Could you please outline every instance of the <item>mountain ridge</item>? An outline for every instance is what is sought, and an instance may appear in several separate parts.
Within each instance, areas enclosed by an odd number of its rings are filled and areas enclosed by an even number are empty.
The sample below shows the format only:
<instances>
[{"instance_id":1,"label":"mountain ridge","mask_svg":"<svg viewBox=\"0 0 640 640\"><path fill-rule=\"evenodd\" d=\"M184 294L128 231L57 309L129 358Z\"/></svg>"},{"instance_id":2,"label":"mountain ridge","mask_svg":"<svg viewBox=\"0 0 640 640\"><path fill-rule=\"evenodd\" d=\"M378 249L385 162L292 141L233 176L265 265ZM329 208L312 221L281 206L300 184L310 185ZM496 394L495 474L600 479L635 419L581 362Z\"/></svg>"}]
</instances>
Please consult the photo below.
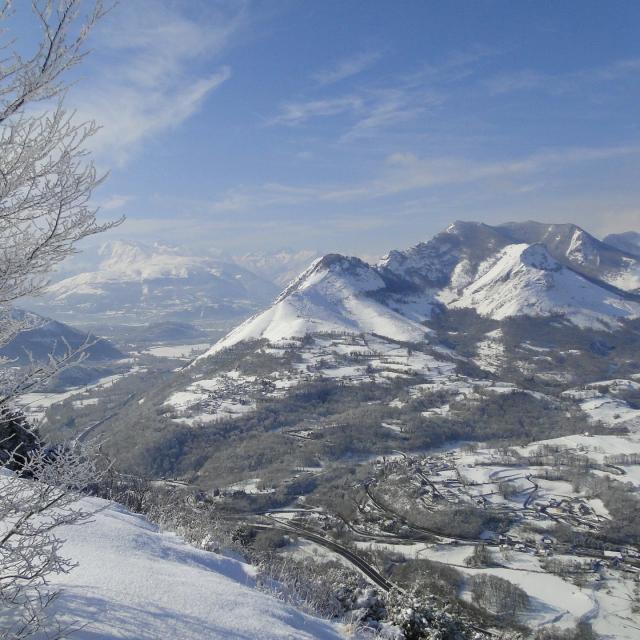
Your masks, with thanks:
<instances>
[{"instance_id":1,"label":"mountain ridge","mask_svg":"<svg viewBox=\"0 0 640 640\"><path fill-rule=\"evenodd\" d=\"M203 358L240 341L263 338L275 342L312 333L343 331L350 333L375 333L394 340L428 340L429 321L435 308L471 308L481 315L497 320L520 315L551 317L556 316L576 325L612 330L622 321L640 316L640 299L634 278L640 278L640 260L630 261L627 254L595 238L576 225L549 225L533 222L498 225L457 221L431 239L404 250L392 250L373 266L358 258L332 254L317 259L286 287L271 306L250 318L206 352Z\"/></svg>"}]
</instances>

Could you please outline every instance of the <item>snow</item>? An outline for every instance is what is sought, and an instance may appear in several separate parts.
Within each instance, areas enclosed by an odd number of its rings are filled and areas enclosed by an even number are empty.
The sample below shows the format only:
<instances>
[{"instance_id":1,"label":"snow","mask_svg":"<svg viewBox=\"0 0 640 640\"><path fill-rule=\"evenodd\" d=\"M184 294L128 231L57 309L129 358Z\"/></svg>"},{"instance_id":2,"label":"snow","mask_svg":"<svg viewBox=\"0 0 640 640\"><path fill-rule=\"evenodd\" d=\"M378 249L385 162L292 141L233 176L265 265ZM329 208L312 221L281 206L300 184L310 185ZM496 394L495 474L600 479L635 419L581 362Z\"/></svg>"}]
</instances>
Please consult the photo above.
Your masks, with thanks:
<instances>
[{"instance_id":1,"label":"snow","mask_svg":"<svg viewBox=\"0 0 640 640\"><path fill-rule=\"evenodd\" d=\"M164 405L173 409L178 415L172 419L176 422L197 426L225 418L235 418L255 409L256 403L248 399L247 394L249 390L256 390L256 378L252 376L241 377L236 370L228 373L211 378L198 380L187 386L184 390L175 392L166 399Z\"/></svg>"},{"instance_id":2,"label":"snow","mask_svg":"<svg viewBox=\"0 0 640 640\"><path fill-rule=\"evenodd\" d=\"M619 423L636 422L640 425L640 410L631 408L627 403L622 400L605 396L600 396L595 398L586 400L581 404L582 410L588 414L590 419L595 422L601 422L607 425L614 425Z\"/></svg>"},{"instance_id":3,"label":"snow","mask_svg":"<svg viewBox=\"0 0 640 640\"><path fill-rule=\"evenodd\" d=\"M80 408L86 406L91 406L99 404L99 398L87 398L89 399L73 400L72 404L74 408Z\"/></svg>"},{"instance_id":4,"label":"snow","mask_svg":"<svg viewBox=\"0 0 640 640\"><path fill-rule=\"evenodd\" d=\"M640 384L634 380L620 379L610 379L612 380L597 381L586 385L582 388L565 390L561 395L566 398L570 398L578 402L580 407L588 416L591 422L600 422L608 426L612 426L624 423L628 427L640 426L640 410L632 408L627 402L615 396L626 391L635 391L640 388ZM603 393L604 389L608 393Z\"/></svg>"},{"instance_id":5,"label":"snow","mask_svg":"<svg viewBox=\"0 0 640 640\"><path fill-rule=\"evenodd\" d=\"M48 408L69 398L105 387L128 375L141 371L140 367L134 366L128 372L110 375L101 378L92 384L81 387L74 387L62 392L35 392L23 394L17 397L17 401L19 405L32 421L38 421L42 419ZM98 399L81 398L83 399L74 400L74 407L78 407L97 403Z\"/></svg>"},{"instance_id":6,"label":"snow","mask_svg":"<svg viewBox=\"0 0 640 640\"><path fill-rule=\"evenodd\" d=\"M63 619L86 625L73 636L79 640L157 640L161 638L173 638L177 640L247 640L254 637L263 640L339 639L339 626L305 614L256 589L254 569L235 559L199 550L187 545L174 535L162 533L142 517L131 514L119 506L96 499L84 499L83 507L100 510L88 524L63 528L60 535L67 540L63 547L64 554L80 564L67 575L54 576L52 586L62 591L54 606Z\"/></svg>"},{"instance_id":7,"label":"snow","mask_svg":"<svg viewBox=\"0 0 640 640\"><path fill-rule=\"evenodd\" d=\"M536 447L542 444L546 444L558 446L563 446L569 449L574 449L583 451L596 461L603 462L605 455L630 454L640 454L640 433L631 433L626 435L590 435L578 434L539 441L531 444L521 450L524 452L530 452Z\"/></svg>"},{"instance_id":8,"label":"snow","mask_svg":"<svg viewBox=\"0 0 640 640\"><path fill-rule=\"evenodd\" d=\"M477 357L473 360L478 366L493 373L497 373L500 369L505 359L505 348L501 338L503 338L502 331L499 329L486 334L486 339L477 343L476 349Z\"/></svg>"},{"instance_id":9,"label":"snow","mask_svg":"<svg viewBox=\"0 0 640 640\"><path fill-rule=\"evenodd\" d=\"M242 491L248 494L270 493L274 491L274 489L261 489L259 486L261 482L261 478L253 478L248 480L231 485L228 488L228 490L233 491Z\"/></svg>"},{"instance_id":10,"label":"snow","mask_svg":"<svg viewBox=\"0 0 640 640\"><path fill-rule=\"evenodd\" d=\"M492 267L463 290L459 298L448 305L454 308L474 308L481 315L498 320L520 315L543 316L560 314L578 326L611 329L619 319L640 317L640 304L625 299L593 283L555 261L543 245L514 244L508 246L499 253Z\"/></svg>"},{"instance_id":11,"label":"snow","mask_svg":"<svg viewBox=\"0 0 640 640\"><path fill-rule=\"evenodd\" d=\"M200 343L196 344L170 345L163 345L152 347L143 352L144 353L157 357L172 358L187 358L204 351L209 347L209 343Z\"/></svg>"}]
</instances>

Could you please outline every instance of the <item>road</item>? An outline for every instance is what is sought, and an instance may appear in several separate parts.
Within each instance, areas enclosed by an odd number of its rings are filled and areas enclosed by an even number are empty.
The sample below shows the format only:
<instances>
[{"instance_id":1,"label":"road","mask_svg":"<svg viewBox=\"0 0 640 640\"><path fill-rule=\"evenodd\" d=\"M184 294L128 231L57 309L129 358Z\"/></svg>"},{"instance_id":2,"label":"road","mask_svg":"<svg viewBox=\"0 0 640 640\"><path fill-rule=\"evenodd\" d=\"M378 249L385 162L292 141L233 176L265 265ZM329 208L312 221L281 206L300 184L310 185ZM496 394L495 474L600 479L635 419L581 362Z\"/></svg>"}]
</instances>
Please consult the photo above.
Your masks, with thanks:
<instances>
[{"instance_id":1,"label":"road","mask_svg":"<svg viewBox=\"0 0 640 640\"><path fill-rule=\"evenodd\" d=\"M280 521L271 516L265 516L274 522L269 524L263 523L251 524L253 528L275 530L287 533L292 533L302 538L309 540L334 552L347 560L376 585L386 592L395 589L402 591L402 589L382 576L378 571L364 560L347 548L334 541L300 527Z\"/></svg>"}]
</instances>

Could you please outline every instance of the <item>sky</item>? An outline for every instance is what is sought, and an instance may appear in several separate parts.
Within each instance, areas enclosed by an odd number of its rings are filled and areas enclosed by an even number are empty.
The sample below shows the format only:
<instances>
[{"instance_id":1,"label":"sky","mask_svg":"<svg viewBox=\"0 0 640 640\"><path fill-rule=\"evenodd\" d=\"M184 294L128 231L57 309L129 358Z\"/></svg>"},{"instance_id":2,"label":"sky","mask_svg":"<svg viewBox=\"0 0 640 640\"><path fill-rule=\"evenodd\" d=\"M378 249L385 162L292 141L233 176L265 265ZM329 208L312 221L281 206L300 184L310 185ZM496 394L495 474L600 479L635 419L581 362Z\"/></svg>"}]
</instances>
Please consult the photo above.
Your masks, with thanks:
<instances>
[{"instance_id":1,"label":"sky","mask_svg":"<svg viewBox=\"0 0 640 640\"><path fill-rule=\"evenodd\" d=\"M95 119L103 127L90 144L99 168L109 170L108 180L95 194L102 221L125 214L128 220L105 239L119 238L184 245L201 252L239 253L304 248L373 257L426 240L455 220L476 220L488 223L532 219L551 222L574 222L597 235L640 228L640 4L634 0L497 1L363 0L122 0L90 35L91 54L77 70L66 103L82 117ZM16 24L28 43L30 22L22 15Z\"/></svg>"}]
</instances>

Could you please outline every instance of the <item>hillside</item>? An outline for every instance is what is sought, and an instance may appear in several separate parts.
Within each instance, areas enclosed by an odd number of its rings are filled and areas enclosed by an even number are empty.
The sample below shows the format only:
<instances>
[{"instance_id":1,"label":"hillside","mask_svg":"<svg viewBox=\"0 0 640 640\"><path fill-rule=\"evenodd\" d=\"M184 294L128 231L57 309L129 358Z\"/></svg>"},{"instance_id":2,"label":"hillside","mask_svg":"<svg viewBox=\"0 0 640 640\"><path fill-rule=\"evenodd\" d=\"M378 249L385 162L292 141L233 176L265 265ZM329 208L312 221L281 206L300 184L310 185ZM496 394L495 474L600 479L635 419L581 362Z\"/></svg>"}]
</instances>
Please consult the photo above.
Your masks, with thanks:
<instances>
[{"instance_id":1,"label":"hillside","mask_svg":"<svg viewBox=\"0 0 640 640\"><path fill-rule=\"evenodd\" d=\"M92 335L61 322L42 317L32 313L16 310L13 315L18 319L26 318L33 327L19 333L12 341L0 348L0 356L11 359L15 364L22 365L29 364L31 356L37 362L47 361L50 355L61 357L70 349L74 351L87 344L85 352L87 362L99 362L119 359L124 357L121 351L105 338L97 338Z\"/></svg>"},{"instance_id":2,"label":"hillside","mask_svg":"<svg viewBox=\"0 0 640 640\"><path fill-rule=\"evenodd\" d=\"M224 640L254 638L273 640L285 638L327 640L341 638L338 626L309 616L255 589L255 569L237 560L193 548L173 535L159 532L157 528L142 517L131 514L118 505L95 499L84 499L82 507L92 510L99 509L90 523L60 529L60 536L66 540L63 552L79 565L69 573L53 577L52 586L62 591L54 606L64 621L82 625L73 637L83 640L156 640L160 638Z\"/></svg>"}]
</instances>

